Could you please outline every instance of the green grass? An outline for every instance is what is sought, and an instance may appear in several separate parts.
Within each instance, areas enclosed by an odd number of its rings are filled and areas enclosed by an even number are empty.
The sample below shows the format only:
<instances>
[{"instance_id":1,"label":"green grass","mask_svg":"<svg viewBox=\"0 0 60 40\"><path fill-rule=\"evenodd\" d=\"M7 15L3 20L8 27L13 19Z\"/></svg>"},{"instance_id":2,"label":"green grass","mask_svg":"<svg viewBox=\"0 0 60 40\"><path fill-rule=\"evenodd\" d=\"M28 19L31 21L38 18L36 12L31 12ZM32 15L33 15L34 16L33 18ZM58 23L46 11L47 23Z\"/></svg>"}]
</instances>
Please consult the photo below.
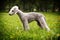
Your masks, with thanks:
<instances>
[{"instance_id":1,"label":"green grass","mask_svg":"<svg viewBox=\"0 0 60 40\"><path fill-rule=\"evenodd\" d=\"M44 29L44 30L39 27L35 21L34 21L30 23L29 22L30 30L28 31L24 31L23 28L22 23L18 16L16 14L12 16L9 16L8 13L7 13L3 12L5 13L0 13L0 40L58 40L58 39L60 35L60 30L59 32L60 28L60 15L58 13L46 12L48 13L44 12L43 13L46 17L46 21L48 25L51 30L52 31L48 32Z\"/></svg>"}]
</instances>

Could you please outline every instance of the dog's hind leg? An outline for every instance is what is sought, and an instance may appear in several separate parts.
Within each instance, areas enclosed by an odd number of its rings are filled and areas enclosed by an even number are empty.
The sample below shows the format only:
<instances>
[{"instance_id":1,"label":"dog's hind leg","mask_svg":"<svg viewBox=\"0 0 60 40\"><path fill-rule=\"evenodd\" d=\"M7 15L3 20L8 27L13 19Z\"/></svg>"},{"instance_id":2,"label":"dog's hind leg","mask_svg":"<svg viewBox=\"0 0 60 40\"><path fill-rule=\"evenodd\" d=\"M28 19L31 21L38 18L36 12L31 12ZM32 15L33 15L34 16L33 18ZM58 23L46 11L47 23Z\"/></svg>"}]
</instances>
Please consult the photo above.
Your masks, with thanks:
<instances>
[{"instance_id":1,"label":"dog's hind leg","mask_svg":"<svg viewBox=\"0 0 60 40\"><path fill-rule=\"evenodd\" d=\"M42 28L44 28L44 27L48 30L46 31L50 31L50 30L43 16L41 17L40 17L38 21L40 22Z\"/></svg>"}]
</instances>

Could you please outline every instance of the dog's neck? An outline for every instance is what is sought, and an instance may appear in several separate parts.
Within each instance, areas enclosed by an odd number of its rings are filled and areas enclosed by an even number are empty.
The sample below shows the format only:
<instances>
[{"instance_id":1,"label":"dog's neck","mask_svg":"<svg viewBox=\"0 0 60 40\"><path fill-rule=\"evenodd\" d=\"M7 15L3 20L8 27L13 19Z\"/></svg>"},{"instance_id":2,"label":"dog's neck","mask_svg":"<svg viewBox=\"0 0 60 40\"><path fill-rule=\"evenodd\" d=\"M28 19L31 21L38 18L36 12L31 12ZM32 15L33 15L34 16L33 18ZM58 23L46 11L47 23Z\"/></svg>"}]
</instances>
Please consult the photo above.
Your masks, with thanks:
<instances>
[{"instance_id":1,"label":"dog's neck","mask_svg":"<svg viewBox=\"0 0 60 40\"><path fill-rule=\"evenodd\" d=\"M17 15L18 15L20 19L22 19L23 13L21 10L18 10Z\"/></svg>"}]
</instances>

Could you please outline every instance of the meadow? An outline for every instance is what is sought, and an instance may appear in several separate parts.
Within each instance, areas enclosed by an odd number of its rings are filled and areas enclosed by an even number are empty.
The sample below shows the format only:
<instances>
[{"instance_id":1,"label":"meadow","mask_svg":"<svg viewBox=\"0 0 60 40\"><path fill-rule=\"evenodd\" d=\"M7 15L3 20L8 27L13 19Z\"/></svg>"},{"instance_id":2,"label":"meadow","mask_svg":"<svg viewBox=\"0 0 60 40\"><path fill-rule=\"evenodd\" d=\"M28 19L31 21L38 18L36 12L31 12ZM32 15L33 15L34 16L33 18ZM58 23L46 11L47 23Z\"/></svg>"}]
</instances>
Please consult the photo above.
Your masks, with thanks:
<instances>
[{"instance_id":1,"label":"meadow","mask_svg":"<svg viewBox=\"0 0 60 40\"><path fill-rule=\"evenodd\" d=\"M17 15L18 14L16 14L12 16L8 16L10 15L6 12L0 12L0 40L59 40L60 38L60 14L59 14L55 12L54 13L52 12L42 12L45 16L46 17L46 21L50 29L50 32L47 32L46 29L42 29L38 26L36 22L34 21L30 23L29 22L30 30L26 31L23 30L23 26L21 21ZM40 13L40 12L39 11L39 13Z\"/></svg>"}]
</instances>

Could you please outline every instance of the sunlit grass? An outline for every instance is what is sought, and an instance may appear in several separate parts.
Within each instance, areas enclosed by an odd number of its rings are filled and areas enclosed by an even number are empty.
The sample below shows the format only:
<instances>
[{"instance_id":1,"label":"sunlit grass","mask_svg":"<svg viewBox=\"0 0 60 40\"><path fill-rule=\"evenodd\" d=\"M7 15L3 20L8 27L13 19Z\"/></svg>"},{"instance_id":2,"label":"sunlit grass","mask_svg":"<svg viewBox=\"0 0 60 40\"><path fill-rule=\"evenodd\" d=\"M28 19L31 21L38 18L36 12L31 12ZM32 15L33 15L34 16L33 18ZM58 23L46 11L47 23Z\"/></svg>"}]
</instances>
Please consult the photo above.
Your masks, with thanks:
<instances>
[{"instance_id":1,"label":"sunlit grass","mask_svg":"<svg viewBox=\"0 0 60 40\"><path fill-rule=\"evenodd\" d=\"M25 31L23 30L23 26L21 21L17 15L16 14L12 16L9 16L8 13L0 13L0 40L57 40L60 35L60 30L59 32L60 28L60 17L57 13L47 12L43 12L44 16L45 14L46 20L46 21L48 25L51 30L52 31L48 32L47 31L40 28L35 21L34 21L30 23L29 22L30 30L29 31Z\"/></svg>"}]
</instances>

